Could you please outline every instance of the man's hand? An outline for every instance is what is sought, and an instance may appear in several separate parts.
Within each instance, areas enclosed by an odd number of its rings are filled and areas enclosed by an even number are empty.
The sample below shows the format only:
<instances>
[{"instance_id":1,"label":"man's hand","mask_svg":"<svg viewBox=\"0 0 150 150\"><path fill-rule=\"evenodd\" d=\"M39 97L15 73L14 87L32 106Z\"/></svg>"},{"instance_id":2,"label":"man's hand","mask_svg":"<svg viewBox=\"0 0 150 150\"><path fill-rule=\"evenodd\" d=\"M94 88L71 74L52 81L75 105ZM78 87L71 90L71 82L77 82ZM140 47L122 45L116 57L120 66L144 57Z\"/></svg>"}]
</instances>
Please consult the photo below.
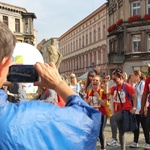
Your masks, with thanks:
<instances>
[{"instance_id":1,"label":"man's hand","mask_svg":"<svg viewBox=\"0 0 150 150\"><path fill-rule=\"evenodd\" d=\"M48 65L48 63L43 63L45 64L38 62L34 65L34 66L38 73L40 78L40 81L39 82L35 82L34 84L35 86L46 87L52 89L56 90L55 89L55 87L59 85L62 81L62 80L54 63L52 62L51 61Z\"/></svg>"},{"instance_id":2,"label":"man's hand","mask_svg":"<svg viewBox=\"0 0 150 150\"><path fill-rule=\"evenodd\" d=\"M144 109L141 109L139 112L139 113L141 116L144 115Z\"/></svg>"},{"instance_id":3,"label":"man's hand","mask_svg":"<svg viewBox=\"0 0 150 150\"><path fill-rule=\"evenodd\" d=\"M34 65L34 66L37 71L40 78L41 78L39 82L35 82L34 85L37 86L44 87L55 90L57 94L58 93L63 99L64 100L66 100L69 96L74 95L76 95L76 93L64 82L59 74L57 69L54 63L52 62L51 61L48 65L48 63L43 63L45 64L38 62Z\"/></svg>"},{"instance_id":4,"label":"man's hand","mask_svg":"<svg viewBox=\"0 0 150 150\"><path fill-rule=\"evenodd\" d=\"M131 114L135 114L136 110L135 109L131 109L130 112Z\"/></svg>"}]
</instances>

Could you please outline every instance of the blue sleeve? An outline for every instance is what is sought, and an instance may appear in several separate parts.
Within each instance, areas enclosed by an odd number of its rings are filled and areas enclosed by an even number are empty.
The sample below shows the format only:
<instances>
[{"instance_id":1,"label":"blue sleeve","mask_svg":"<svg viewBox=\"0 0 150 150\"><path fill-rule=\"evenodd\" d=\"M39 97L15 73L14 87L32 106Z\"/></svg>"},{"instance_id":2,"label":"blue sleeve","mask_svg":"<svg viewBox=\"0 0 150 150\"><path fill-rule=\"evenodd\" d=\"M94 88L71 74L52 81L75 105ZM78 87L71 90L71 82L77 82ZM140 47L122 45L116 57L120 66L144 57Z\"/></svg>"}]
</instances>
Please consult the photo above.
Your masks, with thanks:
<instances>
[{"instance_id":1,"label":"blue sleeve","mask_svg":"<svg viewBox=\"0 0 150 150\"><path fill-rule=\"evenodd\" d=\"M0 129L1 133L0 140L0 149L21 150L31 149L36 150L59 150L60 148L63 150L96 150L96 143L98 138L100 126L101 118L101 113L91 107L77 95L72 95L67 98L67 102L66 107L61 108L50 103L41 102L36 100L34 101L14 103L0 103ZM1 101L1 95L0 98Z\"/></svg>"}]
</instances>

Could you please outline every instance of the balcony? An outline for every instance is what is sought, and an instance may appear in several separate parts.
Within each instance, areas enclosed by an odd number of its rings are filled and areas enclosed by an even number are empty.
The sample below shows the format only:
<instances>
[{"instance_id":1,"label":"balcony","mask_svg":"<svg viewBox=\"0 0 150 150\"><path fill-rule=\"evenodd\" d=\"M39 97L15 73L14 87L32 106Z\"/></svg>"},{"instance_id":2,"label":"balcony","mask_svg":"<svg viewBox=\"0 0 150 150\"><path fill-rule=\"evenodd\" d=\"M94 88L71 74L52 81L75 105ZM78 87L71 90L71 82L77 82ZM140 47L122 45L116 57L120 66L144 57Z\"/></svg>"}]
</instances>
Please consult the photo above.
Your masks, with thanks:
<instances>
[{"instance_id":1,"label":"balcony","mask_svg":"<svg viewBox=\"0 0 150 150\"><path fill-rule=\"evenodd\" d=\"M122 64L124 62L125 58L123 51L122 53L109 53L108 55L109 63L112 64Z\"/></svg>"},{"instance_id":2,"label":"balcony","mask_svg":"<svg viewBox=\"0 0 150 150\"><path fill-rule=\"evenodd\" d=\"M145 60L150 60L150 52L138 52L136 53L126 53L125 56L125 60L128 61L132 61Z\"/></svg>"}]
</instances>

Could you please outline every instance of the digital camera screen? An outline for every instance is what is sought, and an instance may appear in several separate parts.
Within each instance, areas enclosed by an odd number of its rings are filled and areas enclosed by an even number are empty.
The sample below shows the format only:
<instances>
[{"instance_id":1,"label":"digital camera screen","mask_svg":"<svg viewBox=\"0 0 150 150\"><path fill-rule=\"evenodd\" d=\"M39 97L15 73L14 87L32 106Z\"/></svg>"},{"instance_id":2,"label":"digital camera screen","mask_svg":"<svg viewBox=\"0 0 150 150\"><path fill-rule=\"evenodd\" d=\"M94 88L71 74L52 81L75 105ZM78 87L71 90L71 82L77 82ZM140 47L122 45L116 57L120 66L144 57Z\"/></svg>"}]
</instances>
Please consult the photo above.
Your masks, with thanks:
<instances>
[{"instance_id":1,"label":"digital camera screen","mask_svg":"<svg viewBox=\"0 0 150 150\"><path fill-rule=\"evenodd\" d=\"M33 65L13 65L9 67L9 72L7 77L7 81L12 82L34 82L38 81L39 77L38 78L38 74Z\"/></svg>"}]
</instances>

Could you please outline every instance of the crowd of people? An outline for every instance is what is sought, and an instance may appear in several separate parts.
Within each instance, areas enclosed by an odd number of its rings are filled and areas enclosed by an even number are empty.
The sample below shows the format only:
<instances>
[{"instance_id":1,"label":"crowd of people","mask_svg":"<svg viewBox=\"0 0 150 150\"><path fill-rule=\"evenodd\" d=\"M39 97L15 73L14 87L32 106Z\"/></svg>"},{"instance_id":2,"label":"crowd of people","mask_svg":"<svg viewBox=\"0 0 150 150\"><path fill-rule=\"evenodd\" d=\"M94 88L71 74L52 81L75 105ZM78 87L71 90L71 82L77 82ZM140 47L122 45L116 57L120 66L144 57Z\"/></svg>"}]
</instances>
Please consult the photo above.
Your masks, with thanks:
<instances>
[{"instance_id":1,"label":"crowd of people","mask_svg":"<svg viewBox=\"0 0 150 150\"><path fill-rule=\"evenodd\" d=\"M134 70L129 76L120 68L116 68L112 73L112 75L107 75L103 78L98 75L95 71L89 71L86 80L82 81L78 81L81 90L76 93L82 93L83 100L87 102L90 106L102 113L101 124L98 142L100 141L101 149L106 149L106 145L109 146L120 146L120 150L125 150L126 148L125 133L122 127L122 110L130 111L131 114L135 114L136 118L137 125L137 129L133 131L133 140L130 145L131 148L137 148L138 146L140 130L140 123L141 125L145 139L145 145L142 146L146 149L150 149L149 129L148 124L149 126L150 119L148 119L149 107L150 97L149 99L150 86L149 88L150 77L146 77L142 72L138 70ZM109 141L105 141L105 134L104 134L106 123L108 119L110 119L110 125L112 133L112 140ZM110 118L107 115L107 110L106 106L108 100L109 102L109 106L111 110L112 115ZM117 138L117 130L119 130L119 134ZM74 73L74 78L76 78L75 75Z\"/></svg>"},{"instance_id":2,"label":"crowd of people","mask_svg":"<svg viewBox=\"0 0 150 150\"><path fill-rule=\"evenodd\" d=\"M81 150L96 150L96 143L100 143L102 150L106 150L106 146L118 146L119 144L121 150L126 150L126 146L125 133L123 129L123 110L127 111L136 116L137 128L132 131L134 136L130 146L134 148L138 147L140 126L141 123L145 139L145 144L144 148L150 149L150 141L149 137L150 125L150 76L146 77L140 70L134 70L129 76L120 68L116 68L111 75L107 75L103 78L98 75L96 71L89 71L86 80L80 81L73 72L69 77L67 84L60 75L56 66L53 62L47 63L43 63L37 62L34 66L37 71L40 78L40 81L34 83L34 85L39 87L39 97L34 101L27 101L24 94L21 83L10 83L6 82L6 77L8 73L9 66L11 66L12 59L12 55L16 42L15 37L5 24L0 21L0 34L1 38L0 43L0 88L0 128L1 132L0 141L0 149L23 149L21 150L30 149L43 149L47 150L51 149L56 150L60 149L65 150L73 149L74 150L78 149ZM110 124L112 135L112 141L106 141L105 134L105 127L108 119L110 119ZM117 138L117 130L119 130L119 135Z\"/></svg>"}]
</instances>

